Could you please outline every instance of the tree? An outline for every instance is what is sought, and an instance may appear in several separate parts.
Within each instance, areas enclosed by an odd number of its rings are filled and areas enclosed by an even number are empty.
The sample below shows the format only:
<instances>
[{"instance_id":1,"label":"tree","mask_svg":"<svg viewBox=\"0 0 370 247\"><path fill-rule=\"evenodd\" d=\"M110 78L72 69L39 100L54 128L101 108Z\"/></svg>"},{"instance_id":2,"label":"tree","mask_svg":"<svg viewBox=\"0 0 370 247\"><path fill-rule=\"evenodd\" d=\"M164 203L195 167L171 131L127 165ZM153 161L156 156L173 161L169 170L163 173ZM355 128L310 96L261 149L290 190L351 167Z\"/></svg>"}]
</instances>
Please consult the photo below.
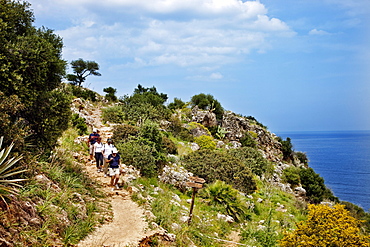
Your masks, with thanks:
<instances>
[{"instance_id":1,"label":"tree","mask_svg":"<svg viewBox=\"0 0 370 247\"><path fill-rule=\"evenodd\" d=\"M301 168L299 172L299 174L302 186L306 191L306 195L311 202L314 203L319 203L323 201L323 199L337 200L338 199L334 197L332 193L325 185L324 179L311 168Z\"/></svg>"},{"instance_id":2,"label":"tree","mask_svg":"<svg viewBox=\"0 0 370 247\"><path fill-rule=\"evenodd\" d=\"M103 91L107 93L105 96L106 99L110 101L116 102L117 100L117 96L115 94L117 90L112 87L107 87L109 88L104 88Z\"/></svg>"},{"instance_id":3,"label":"tree","mask_svg":"<svg viewBox=\"0 0 370 247\"><path fill-rule=\"evenodd\" d=\"M130 96L126 95L119 100L123 103L122 105L122 109L125 115L125 120L133 121L133 123L139 126L147 120L157 121L165 118L169 116L170 112L163 104L167 101L168 97L167 94L158 93L156 87L147 88L143 87L139 84L137 88L134 91L133 95Z\"/></svg>"},{"instance_id":4,"label":"tree","mask_svg":"<svg viewBox=\"0 0 370 247\"><path fill-rule=\"evenodd\" d=\"M169 103L168 108L173 110L180 109L181 109L187 104L180 99L175 97L174 100L174 102Z\"/></svg>"},{"instance_id":5,"label":"tree","mask_svg":"<svg viewBox=\"0 0 370 247\"><path fill-rule=\"evenodd\" d=\"M194 95L191 99L191 103L193 107L197 105L199 108L203 110L207 110L216 114L216 118L218 119L222 119L222 117L224 110L221 105L212 95L208 94L200 93L202 94Z\"/></svg>"},{"instance_id":6,"label":"tree","mask_svg":"<svg viewBox=\"0 0 370 247\"><path fill-rule=\"evenodd\" d=\"M61 57L63 45L62 40L59 36L55 35L51 29L43 28L37 29L31 25L34 20L33 14L29 9L30 3L7 0L1 0L0 11L0 90L5 98L9 97L17 101L16 103L20 106L14 111L8 109L7 119L10 120L5 128L0 128L0 135L4 135L3 131L21 123L18 127L27 126L30 131L26 133L29 137L28 141L36 147L42 149L49 148L55 145L57 139L63 131L67 128L70 115L70 103L69 96L65 93L61 87L61 81L65 74L66 62ZM11 140L6 140L4 143L8 145Z\"/></svg>"},{"instance_id":7,"label":"tree","mask_svg":"<svg viewBox=\"0 0 370 247\"><path fill-rule=\"evenodd\" d=\"M282 144L282 148L283 158L284 160L289 161L293 159L293 155L294 153L293 148L293 144L291 142L291 138L287 137L286 140L284 140L280 137L279 136L278 141Z\"/></svg>"},{"instance_id":8,"label":"tree","mask_svg":"<svg viewBox=\"0 0 370 247\"><path fill-rule=\"evenodd\" d=\"M235 188L245 193L253 193L257 188L253 175L249 167L239 158L228 152L217 150L201 149L187 155L182 158L182 163L186 169L196 175L205 179L209 183L215 182L217 180L223 181L231 185Z\"/></svg>"},{"instance_id":9,"label":"tree","mask_svg":"<svg viewBox=\"0 0 370 247\"><path fill-rule=\"evenodd\" d=\"M72 61L71 63L74 74L68 74L67 76L67 80L71 82L74 85L80 86L80 88L86 79L86 77L90 75L100 76L102 75L98 72L99 68L99 64L94 61L84 61L84 60L80 58L80 59Z\"/></svg>"},{"instance_id":10,"label":"tree","mask_svg":"<svg viewBox=\"0 0 370 247\"><path fill-rule=\"evenodd\" d=\"M320 247L354 247L361 246L363 247L370 246L370 237L362 235L360 227L361 225L359 221L351 216L349 211L345 209L345 206L339 204L332 207L321 205L308 205L309 210L308 219L297 224L297 229L290 233L286 233L284 237L280 242L280 247L309 247L313 246Z\"/></svg>"}]
</instances>

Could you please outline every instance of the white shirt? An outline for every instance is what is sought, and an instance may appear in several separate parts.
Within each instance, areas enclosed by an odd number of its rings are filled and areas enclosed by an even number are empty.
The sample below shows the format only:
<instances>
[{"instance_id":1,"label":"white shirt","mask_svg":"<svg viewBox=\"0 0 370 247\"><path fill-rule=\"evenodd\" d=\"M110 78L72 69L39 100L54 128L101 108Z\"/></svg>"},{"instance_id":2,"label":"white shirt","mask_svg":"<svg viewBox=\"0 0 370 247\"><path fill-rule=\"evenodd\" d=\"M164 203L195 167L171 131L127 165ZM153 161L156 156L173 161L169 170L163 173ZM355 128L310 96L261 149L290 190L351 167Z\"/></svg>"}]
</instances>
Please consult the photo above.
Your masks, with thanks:
<instances>
[{"instance_id":1,"label":"white shirt","mask_svg":"<svg viewBox=\"0 0 370 247\"><path fill-rule=\"evenodd\" d=\"M105 158L108 158L109 155L112 154L112 149L113 151L114 145L112 144L104 144L103 149L103 151L102 149Z\"/></svg>"},{"instance_id":2,"label":"white shirt","mask_svg":"<svg viewBox=\"0 0 370 247\"><path fill-rule=\"evenodd\" d=\"M101 143L96 142L94 145L95 154L96 153L101 153L103 148L103 144Z\"/></svg>"}]
</instances>

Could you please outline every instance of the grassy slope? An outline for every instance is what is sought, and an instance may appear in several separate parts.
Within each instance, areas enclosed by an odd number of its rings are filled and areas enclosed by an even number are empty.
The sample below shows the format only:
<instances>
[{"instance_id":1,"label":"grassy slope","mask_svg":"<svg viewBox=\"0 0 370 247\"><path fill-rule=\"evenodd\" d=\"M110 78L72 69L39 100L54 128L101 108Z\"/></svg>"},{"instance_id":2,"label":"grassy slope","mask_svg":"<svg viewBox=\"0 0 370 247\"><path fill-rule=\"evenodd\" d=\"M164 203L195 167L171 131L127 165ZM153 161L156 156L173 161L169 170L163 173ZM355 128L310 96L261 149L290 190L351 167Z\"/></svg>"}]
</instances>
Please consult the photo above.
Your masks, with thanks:
<instances>
[{"instance_id":1,"label":"grassy slope","mask_svg":"<svg viewBox=\"0 0 370 247\"><path fill-rule=\"evenodd\" d=\"M3 216L1 220L1 226L8 232L12 232L11 236L2 236L15 246L65 246L76 243L94 229L95 226L111 216L108 204L104 202L104 195L98 191L98 187L83 171L82 166L72 156L73 152L80 151L86 151L86 147L79 144L75 144L74 140L77 135L76 129L69 128L60 139L60 146L54 150L50 158L43 162L36 162L31 166L31 170L34 177L30 179L20 192L20 196L11 203L8 211L2 212Z\"/></svg>"}]
</instances>

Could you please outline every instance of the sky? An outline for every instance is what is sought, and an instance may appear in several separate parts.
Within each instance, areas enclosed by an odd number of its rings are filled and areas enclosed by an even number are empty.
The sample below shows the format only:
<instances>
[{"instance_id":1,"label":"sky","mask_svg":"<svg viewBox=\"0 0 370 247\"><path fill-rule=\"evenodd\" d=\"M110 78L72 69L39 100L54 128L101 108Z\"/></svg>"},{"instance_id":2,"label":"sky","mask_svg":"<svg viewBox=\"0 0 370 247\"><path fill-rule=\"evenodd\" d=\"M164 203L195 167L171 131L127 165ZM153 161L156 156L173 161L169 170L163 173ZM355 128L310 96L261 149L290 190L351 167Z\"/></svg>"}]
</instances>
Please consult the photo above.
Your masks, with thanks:
<instances>
[{"instance_id":1,"label":"sky","mask_svg":"<svg viewBox=\"0 0 370 247\"><path fill-rule=\"evenodd\" d=\"M64 39L63 58L69 63L80 58L99 63L101 76L88 76L84 86L104 95L103 89L109 87L117 89L116 96L131 95L138 84L147 87L155 86L158 92L168 94L170 104L175 97L187 102L195 95L201 93L213 95L225 109L246 116L253 116L272 132L305 131L370 130L370 0L263 0L257 1L223 0L83 0L29 0L34 14L36 27L46 26Z\"/></svg>"}]
</instances>

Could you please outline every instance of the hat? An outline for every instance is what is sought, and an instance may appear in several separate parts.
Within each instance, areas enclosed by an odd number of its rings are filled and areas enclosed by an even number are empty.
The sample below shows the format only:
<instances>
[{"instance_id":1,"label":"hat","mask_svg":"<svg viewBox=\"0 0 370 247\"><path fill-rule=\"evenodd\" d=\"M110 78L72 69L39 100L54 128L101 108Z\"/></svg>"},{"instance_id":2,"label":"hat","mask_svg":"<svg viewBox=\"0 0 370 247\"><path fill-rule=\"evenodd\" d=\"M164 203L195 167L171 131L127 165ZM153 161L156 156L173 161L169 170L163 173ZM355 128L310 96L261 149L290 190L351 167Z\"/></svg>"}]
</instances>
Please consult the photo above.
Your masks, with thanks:
<instances>
[{"instance_id":1,"label":"hat","mask_svg":"<svg viewBox=\"0 0 370 247\"><path fill-rule=\"evenodd\" d=\"M118 153L118 150L115 148L113 148L112 151L112 153Z\"/></svg>"},{"instance_id":2,"label":"hat","mask_svg":"<svg viewBox=\"0 0 370 247\"><path fill-rule=\"evenodd\" d=\"M93 132L97 132L97 128L93 128Z\"/></svg>"}]
</instances>

